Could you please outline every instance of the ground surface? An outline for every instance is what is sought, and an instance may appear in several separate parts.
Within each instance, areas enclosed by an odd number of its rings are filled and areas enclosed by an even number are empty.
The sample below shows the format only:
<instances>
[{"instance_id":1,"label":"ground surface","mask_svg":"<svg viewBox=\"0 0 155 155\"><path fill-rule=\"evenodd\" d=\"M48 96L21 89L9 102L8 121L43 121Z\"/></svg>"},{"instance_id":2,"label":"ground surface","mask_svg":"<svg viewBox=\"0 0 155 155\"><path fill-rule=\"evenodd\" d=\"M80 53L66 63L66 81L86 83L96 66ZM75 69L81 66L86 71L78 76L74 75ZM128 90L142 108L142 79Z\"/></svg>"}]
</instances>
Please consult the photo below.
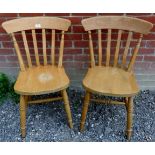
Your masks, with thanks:
<instances>
[{"instance_id":1,"label":"ground surface","mask_svg":"<svg viewBox=\"0 0 155 155\"><path fill-rule=\"evenodd\" d=\"M79 127L81 115L81 111L84 93L79 90L70 89L68 92L71 103L71 107L73 118L74 126L73 130L69 129L67 123L66 114L62 102L58 102L50 103L46 104L34 105L29 106L27 113L27 135L25 139L21 139L20 135L19 112L19 106L17 103L16 105L7 100L0 108L0 141L57 141L83 141L87 142L102 141L127 141L124 135L125 135L126 115L125 107L121 105L105 105L97 104L97 105L93 103L90 105L87 117L85 131L82 133L79 132ZM155 141L155 93L148 91L142 91L135 97L134 101L135 105L134 116L134 130L133 135L131 141Z\"/></svg>"}]
</instances>

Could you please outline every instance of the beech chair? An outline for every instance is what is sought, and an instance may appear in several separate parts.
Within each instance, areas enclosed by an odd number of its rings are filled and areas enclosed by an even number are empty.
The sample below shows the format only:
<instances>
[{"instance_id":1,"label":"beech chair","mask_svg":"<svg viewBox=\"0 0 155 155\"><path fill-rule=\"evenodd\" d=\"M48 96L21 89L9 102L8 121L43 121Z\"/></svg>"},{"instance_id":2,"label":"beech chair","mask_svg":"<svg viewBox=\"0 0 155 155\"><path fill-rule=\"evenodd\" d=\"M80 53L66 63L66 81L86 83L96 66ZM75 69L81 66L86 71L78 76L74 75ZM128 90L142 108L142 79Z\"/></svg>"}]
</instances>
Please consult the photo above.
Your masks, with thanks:
<instances>
[{"instance_id":1,"label":"beech chair","mask_svg":"<svg viewBox=\"0 0 155 155\"><path fill-rule=\"evenodd\" d=\"M80 126L80 130L83 131L86 118L86 116L90 101L101 103L113 104L124 105L126 106L127 114L127 124L126 133L129 141L132 133L132 124L133 102L133 98L139 91L135 76L134 75L133 68L143 35L144 34L148 34L152 27L153 27L152 23L140 19L122 16L97 16L99 17L94 17L82 20L82 24L84 28L88 33L89 37L89 44L90 52L91 66L88 70L87 74L83 80L83 85L86 90L82 113ZM96 94L108 96L118 97L122 97L122 102L116 100L106 99L102 100L91 98L91 94ZM112 50L111 45L113 41L112 38L112 30L116 35L116 45L112 56ZM94 43L97 47L98 63L95 62ZM98 31L96 36L95 41L97 40L97 46L93 40L94 31ZM125 47L122 52L121 48L124 40L125 40ZM103 42L103 37L107 38L106 39L106 46ZM138 39L135 37L132 39L135 32L138 37ZM136 40L136 44L132 43L134 42L131 42ZM131 47L135 45L132 51ZM102 62L103 59L105 59L105 63ZM130 53L130 56L127 54ZM122 53L122 57L120 54ZM104 53L104 55L101 54Z\"/></svg>"},{"instance_id":2,"label":"beech chair","mask_svg":"<svg viewBox=\"0 0 155 155\"><path fill-rule=\"evenodd\" d=\"M63 100L68 119L70 129L73 127L71 114L68 97L66 90L69 85L69 79L66 74L62 64L63 60L64 40L64 35L65 31L67 31L71 24L70 20L60 18L52 17L31 17L29 18L24 18L16 19L4 22L2 25L6 32L11 35L19 62L20 67L20 71L17 80L15 84L14 89L20 96L20 115L21 133L22 137L26 137L26 114L27 104L40 103L44 103L54 101ZM41 95L49 93L53 93L55 92L60 92L60 97L37 100L32 100L30 96L37 95ZM58 34L61 35L60 45L58 57L58 61L56 64L55 56L56 58L55 49L56 45L55 44L57 31L62 32ZM50 33L51 43L50 58L50 62L48 62L47 55L47 32ZM20 46L20 42L23 42L25 50L26 56L25 60L23 57L22 52ZM32 39L32 49L30 49L30 44L28 38L28 32ZM38 46L38 41L42 41L42 50L40 53ZM41 38L37 40L37 32L39 28L41 32ZM17 41L17 35L20 33L22 40ZM33 50L33 54L34 58L32 59L32 54L29 50ZM43 62L41 65L41 59L42 58ZM33 59L35 62L33 63Z\"/></svg>"}]
</instances>

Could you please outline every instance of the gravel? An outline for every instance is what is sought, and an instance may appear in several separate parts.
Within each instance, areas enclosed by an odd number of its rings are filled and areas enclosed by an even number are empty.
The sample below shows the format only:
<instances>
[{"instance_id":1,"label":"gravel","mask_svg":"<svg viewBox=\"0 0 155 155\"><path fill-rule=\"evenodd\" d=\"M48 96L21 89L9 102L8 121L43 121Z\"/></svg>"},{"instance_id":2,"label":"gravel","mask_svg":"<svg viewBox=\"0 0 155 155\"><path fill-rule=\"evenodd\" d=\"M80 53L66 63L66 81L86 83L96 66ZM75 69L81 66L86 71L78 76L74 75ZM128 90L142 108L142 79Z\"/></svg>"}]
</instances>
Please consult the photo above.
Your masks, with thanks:
<instances>
[{"instance_id":1,"label":"gravel","mask_svg":"<svg viewBox=\"0 0 155 155\"><path fill-rule=\"evenodd\" d=\"M51 141L55 142L59 141L72 142L84 142L121 141L127 141L125 136L126 116L125 106L119 105L114 105L98 104L92 103L89 108L86 122L85 127L85 131L81 133L79 131L79 127L84 93L82 90L70 88L68 91L73 119L74 127L73 129L70 129L67 124L67 120L65 110L62 102L54 102L45 104L33 105L29 105L27 112L27 133L26 138L22 139L20 136L19 108L19 104L14 104L10 101L6 101L0 108L0 141L8 141L6 142L15 141L24 141L28 142L33 141ZM134 118L133 135L130 141L155 141L155 94L147 89L146 91L142 91L135 97L134 101L135 105L134 112ZM97 98L103 98L98 96L94 96Z\"/></svg>"}]
</instances>

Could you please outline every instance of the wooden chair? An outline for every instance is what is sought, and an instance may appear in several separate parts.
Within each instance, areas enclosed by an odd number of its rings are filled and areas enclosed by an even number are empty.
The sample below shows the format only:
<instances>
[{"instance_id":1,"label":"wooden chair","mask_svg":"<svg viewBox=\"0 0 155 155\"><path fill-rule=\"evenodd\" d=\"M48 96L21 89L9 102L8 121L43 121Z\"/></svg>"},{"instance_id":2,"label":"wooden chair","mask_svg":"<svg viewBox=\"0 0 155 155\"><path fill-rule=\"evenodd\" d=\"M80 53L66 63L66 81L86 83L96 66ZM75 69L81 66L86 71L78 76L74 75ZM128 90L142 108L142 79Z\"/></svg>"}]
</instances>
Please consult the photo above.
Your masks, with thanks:
<instances>
[{"instance_id":1,"label":"wooden chair","mask_svg":"<svg viewBox=\"0 0 155 155\"><path fill-rule=\"evenodd\" d=\"M27 104L48 102L62 100L64 101L65 108L67 115L70 128L73 128L71 113L67 94L66 89L69 85L69 80L62 65L63 60L64 38L64 34L68 29L71 24L71 22L65 19L52 17L31 17L29 18L23 18L7 21L2 24L3 28L11 35L18 58L20 66L20 71L16 82L14 88L17 93L20 94L20 111L21 133L22 137L25 137L26 133L26 112ZM44 99L40 100L31 100L31 95L40 95L49 93L53 93L56 92L62 92L60 97ZM60 36L61 34L61 39L60 43L58 63L56 65L55 56L55 49L56 35L58 30L61 31ZM20 44L17 40L16 34L18 34L20 33L22 37L22 41L24 45L26 56L27 62L25 63L23 58L21 49ZM51 47L52 47L50 52L51 58L50 62L48 62L47 55L47 45L46 47L47 41L47 31L50 32L51 43ZM37 36L37 29L40 29L41 33L41 37L38 41L42 40L42 47L43 51L39 52ZM27 33L29 33L32 39L33 54L35 62L33 64L33 60L30 51ZM41 53L43 56L43 64L41 64Z\"/></svg>"},{"instance_id":2,"label":"wooden chair","mask_svg":"<svg viewBox=\"0 0 155 155\"><path fill-rule=\"evenodd\" d=\"M99 17L94 17L82 20L82 24L85 30L88 31L91 63L91 68L89 68L87 73L83 81L83 85L86 90L86 93L83 108L80 127L81 132L84 128L84 125L89 104L90 101L102 103L113 104L117 104L121 105L122 104L126 106L127 114L127 136L129 140L132 132L132 124L133 102L133 98L139 91L139 89L132 69L136 59L136 56L138 52L143 35L148 33L153 26L152 24L146 21L135 18L133 18L122 16L97 16ZM115 100L102 100L91 98L91 94L98 94L108 96L122 97L124 102L120 102ZM138 39L136 39L136 44L131 56L129 63L128 62L128 53L131 43L133 47L132 39L133 33L138 34ZM97 40L98 58L98 64L95 63L94 44L93 39L92 41L95 29L97 33L95 40ZM112 30L117 34L116 37L117 40L116 44L116 48L114 50L112 59L112 50L111 46L112 42ZM120 52L122 41L126 38L124 38L127 33L125 47L122 56L122 61L120 58ZM106 35L106 47L102 46L102 38ZM102 63L103 57L102 52L106 51L105 52L105 63ZM106 34L107 30L107 36Z\"/></svg>"}]
</instances>

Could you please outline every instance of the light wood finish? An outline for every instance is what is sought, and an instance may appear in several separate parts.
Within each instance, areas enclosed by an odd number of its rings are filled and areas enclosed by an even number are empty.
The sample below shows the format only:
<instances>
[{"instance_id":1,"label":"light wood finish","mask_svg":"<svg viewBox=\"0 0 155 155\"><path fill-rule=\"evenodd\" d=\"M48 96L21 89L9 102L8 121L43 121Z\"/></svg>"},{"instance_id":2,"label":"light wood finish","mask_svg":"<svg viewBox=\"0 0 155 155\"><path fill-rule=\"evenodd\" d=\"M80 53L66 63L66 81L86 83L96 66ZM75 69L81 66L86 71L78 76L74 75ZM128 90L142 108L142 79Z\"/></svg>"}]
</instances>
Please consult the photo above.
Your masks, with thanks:
<instances>
[{"instance_id":1,"label":"light wood finish","mask_svg":"<svg viewBox=\"0 0 155 155\"><path fill-rule=\"evenodd\" d=\"M71 112L69 104L68 96L66 90L64 90L66 89L62 90L62 94L64 102L65 108L67 114L69 126L71 128L73 128L72 119Z\"/></svg>"},{"instance_id":2,"label":"light wood finish","mask_svg":"<svg viewBox=\"0 0 155 155\"><path fill-rule=\"evenodd\" d=\"M93 48L93 44L92 40L91 31L88 31L89 37L89 43L90 51L91 63L91 67L94 67L95 65L94 52Z\"/></svg>"},{"instance_id":3,"label":"light wood finish","mask_svg":"<svg viewBox=\"0 0 155 155\"><path fill-rule=\"evenodd\" d=\"M43 53L44 65L47 65L47 60L46 47L46 36L45 32L46 34L45 29L42 29L42 34L43 48Z\"/></svg>"},{"instance_id":4,"label":"light wood finish","mask_svg":"<svg viewBox=\"0 0 155 155\"><path fill-rule=\"evenodd\" d=\"M64 31L62 31L61 41L60 44L59 57L58 67L61 67L62 65L63 54L64 42Z\"/></svg>"},{"instance_id":5,"label":"light wood finish","mask_svg":"<svg viewBox=\"0 0 155 155\"><path fill-rule=\"evenodd\" d=\"M31 17L29 18L23 18L7 21L2 24L3 28L10 34L13 40L16 51L21 69L18 76L15 84L14 89L20 96L20 109L21 129L22 137L26 137L26 108L28 104L43 103L51 102L60 100L64 101L66 111L70 127L73 128L71 113L67 94L66 89L69 85L69 79L64 70L63 65L63 61L64 39L64 34L68 29L71 23L69 20L60 18L52 17ZM56 65L55 60L55 45L56 33L57 29L62 31L61 39L58 65ZM16 39L16 32L21 33L23 40L27 58L27 64L24 63L21 52ZM31 96L36 95L41 95L49 93L53 93L55 92L61 92L62 96L58 97L44 99L36 100L31 100ZM27 31L32 33L32 38L36 63L36 64L32 65L32 61L30 53L29 42L27 39L26 35ZM47 40L46 33L47 29L51 31L51 60L49 65L47 59ZM42 50L43 48L42 54L40 54L38 48L40 48L38 43L39 39L38 38L38 34L40 31L36 31L36 29L41 29L42 35ZM43 55L43 65L41 62L39 56Z\"/></svg>"},{"instance_id":6,"label":"light wood finish","mask_svg":"<svg viewBox=\"0 0 155 155\"><path fill-rule=\"evenodd\" d=\"M110 100L106 99L102 99L104 100L98 99L91 99L89 100L97 103L111 104L125 105L125 103L123 102L116 101L112 100L108 99Z\"/></svg>"},{"instance_id":7,"label":"light wood finish","mask_svg":"<svg viewBox=\"0 0 155 155\"><path fill-rule=\"evenodd\" d=\"M96 17L92 17L82 20L82 25L83 25L85 30L87 31L99 29L119 29L124 30L138 32L136 33L148 34L151 29L153 28L153 24L144 20L136 18L129 17L123 16L98 16Z\"/></svg>"},{"instance_id":8,"label":"light wood finish","mask_svg":"<svg viewBox=\"0 0 155 155\"><path fill-rule=\"evenodd\" d=\"M64 98L60 97L55 97L57 98L51 98L38 100L32 100L28 101L28 104L34 104L39 103L37 104L42 103L46 103L56 101L62 100Z\"/></svg>"},{"instance_id":9,"label":"light wood finish","mask_svg":"<svg viewBox=\"0 0 155 155\"><path fill-rule=\"evenodd\" d=\"M110 53L111 39L111 29L108 29L107 40L107 45L106 58L106 66L109 66L110 60Z\"/></svg>"},{"instance_id":10,"label":"light wood finish","mask_svg":"<svg viewBox=\"0 0 155 155\"><path fill-rule=\"evenodd\" d=\"M38 17L28 17L16 19L4 22L5 23L2 23L3 28L5 29L7 33L11 33L25 30L36 29L51 29L67 31L69 27L71 24L70 20L65 19L56 17L45 17L42 16Z\"/></svg>"},{"instance_id":11,"label":"light wood finish","mask_svg":"<svg viewBox=\"0 0 155 155\"><path fill-rule=\"evenodd\" d=\"M129 49L131 40L132 38L132 32L130 32L129 31L128 36L125 48L123 56L122 65L122 67L126 65L126 60Z\"/></svg>"},{"instance_id":12,"label":"light wood finish","mask_svg":"<svg viewBox=\"0 0 155 155\"><path fill-rule=\"evenodd\" d=\"M88 109L88 108L90 101L90 93L87 91L86 93L84 102L83 107L81 119L80 127L80 131L83 131L84 130L84 126L85 122Z\"/></svg>"},{"instance_id":13,"label":"light wood finish","mask_svg":"<svg viewBox=\"0 0 155 155\"><path fill-rule=\"evenodd\" d=\"M51 51L51 59L52 65L55 65L55 30L52 30L52 37L51 48L52 46Z\"/></svg>"},{"instance_id":14,"label":"light wood finish","mask_svg":"<svg viewBox=\"0 0 155 155\"><path fill-rule=\"evenodd\" d=\"M14 88L17 93L24 95L37 95L50 93L59 91L65 89L69 86L69 80L65 72L64 68L59 68L55 66L48 65L46 66L42 66L34 67L26 69L27 70L23 72L19 72L19 74L16 82Z\"/></svg>"},{"instance_id":15,"label":"light wood finish","mask_svg":"<svg viewBox=\"0 0 155 155\"><path fill-rule=\"evenodd\" d=\"M138 85L132 69L135 62L136 58L140 45L143 35L149 33L149 32L153 26L152 23L145 21L140 19L122 16L99 16L97 17L93 17L86 19L82 20L82 24L85 30L88 31L90 48L91 66L88 70L87 74L83 80L83 85L87 93L86 93L82 115L80 130L82 131L84 127L85 120L88 107L90 101L100 103L125 105L127 112L127 135L129 140L131 136L132 124L133 98L139 91ZM93 39L91 35L91 30L96 30L98 33L98 51L99 49L98 55L99 59L98 60L98 66L95 66L94 54L93 45L92 46ZM107 29L107 41L105 66L103 66L101 61L102 59L102 43L101 45L102 39L102 29ZM117 42L114 55L114 60L112 65L112 61L110 60L111 54L111 47L112 35L113 29L118 29L118 33ZM127 58L129 51L133 33L139 33L140 37L137 40L137 44L132 53L131 59L127 65ZM94 94L98 94L107 96L122 97L124 102L121 102L113 100L103 99L105 100L95 99L91 99L89 95L90 93ZM122 37L122 33L126 33L127 30L128 34L124 52L122 57L122 61L118 61L120 51L121 47L121 38L124 42L124 37Z\"/></svg>"},{"instance_id":16,"label":"light wood finish","mask_svg":"<svg viewBox=\"0 0 155 155\"><path fill-rule=\"evenodd\" d=\"M98 30L98 48L99 46L98 55L99 59L98 62L99 66L102 66L102 31L100 30Z\"/></svg>"},{"instance_id":17,"label":"light wood finish","mask_svg":"<svg viewBox=\"0 0 155 155\"><path fill-rule=\"evenodd\" d=\"M26 54L29 68L30 67L32 67L32 63L31 60L29 49L26 37L25 31L22 31L22 35L24 43Z\"/></svg>"},{"instance_id":18,"label":"light wood finish","mask_svg":"<svg viewBox=\"0 0 155 155\"><path fill-rule=\"evenodd\" d=\"M21 132L21 136L24 138L26 134L26 101L25 96L21 95L20 98L20 118Z\"/></svg>"},{"instance_id":19,"label":"light wood finish","mask_svg":"<svg viewBox=\"0 0 155 155\"><path fill-rule=\"evenodd\" d=\"M25 67L22 56L20 52L20 50L17 42L15 37L14 33L11 34L13 41L14 45L18 58L18 60L20 65L21 71L25 71Z\"/></svg>"},{"instance_id":20,"label":"light wood finish","mask_svg":"<svg viewBox=\"0 0 155 155\"><path fill-rule=\"evenodd\" d=\"M141 41L142 41L143 34L141 34L136 46L133 52L132 59L131 59L128 67L128 71L131 71L136 59L137 54L139 50Z\"/></svg>"},{"instance_id":21,"label":"light wood finish","mask_svg":"<svg viewBox=\"0 0 155 155\"><path fill-rule=\"evenodd\" d=\"M127 128L126 133L127 131L127 137L129 141L130 139L132 134L132 130L133 118L133 98L131 97L130 96L127 104Z\"/></svg>"},{"instance_id":22,"label":"light wood finish","mask_svg":"<svg viewBox=\"0 0 155 155\"><path fill-rule=\"evenodd\" d=\"M139 90L134 74L123 70L121 68L109 67L105 67L95 66L97 67L90 68L87 73L83 81L83 85L85 89L91 91L91 92L101 94L101 95L112 96L126 97L135 95L136 94L140 91Z\"/></svg>"},{"instance_id":23,"label":"light wood finish","mask_svg":"<svg viewBox=\"0 0 155 155\"><path fill-rule=\"evenodd\" d=\"M36 63L38 67L40 64L38 52L37 42L35 30L32 30L32 32L33 44L35 53Z\"/></svg>"},{"instance_id":24,"label":"light wood finish","mask_svg":"<svg viewBox=\"0 0 155 155\"><path fill-rule=\"evenodd\" d=\"M122 34L122 30L119 30L118 32L118 36L116 48L115 52L114 61L114 67L116 67L118 63L118 57L120 48L121 38Z\"/></svg>"}]
</instances>

